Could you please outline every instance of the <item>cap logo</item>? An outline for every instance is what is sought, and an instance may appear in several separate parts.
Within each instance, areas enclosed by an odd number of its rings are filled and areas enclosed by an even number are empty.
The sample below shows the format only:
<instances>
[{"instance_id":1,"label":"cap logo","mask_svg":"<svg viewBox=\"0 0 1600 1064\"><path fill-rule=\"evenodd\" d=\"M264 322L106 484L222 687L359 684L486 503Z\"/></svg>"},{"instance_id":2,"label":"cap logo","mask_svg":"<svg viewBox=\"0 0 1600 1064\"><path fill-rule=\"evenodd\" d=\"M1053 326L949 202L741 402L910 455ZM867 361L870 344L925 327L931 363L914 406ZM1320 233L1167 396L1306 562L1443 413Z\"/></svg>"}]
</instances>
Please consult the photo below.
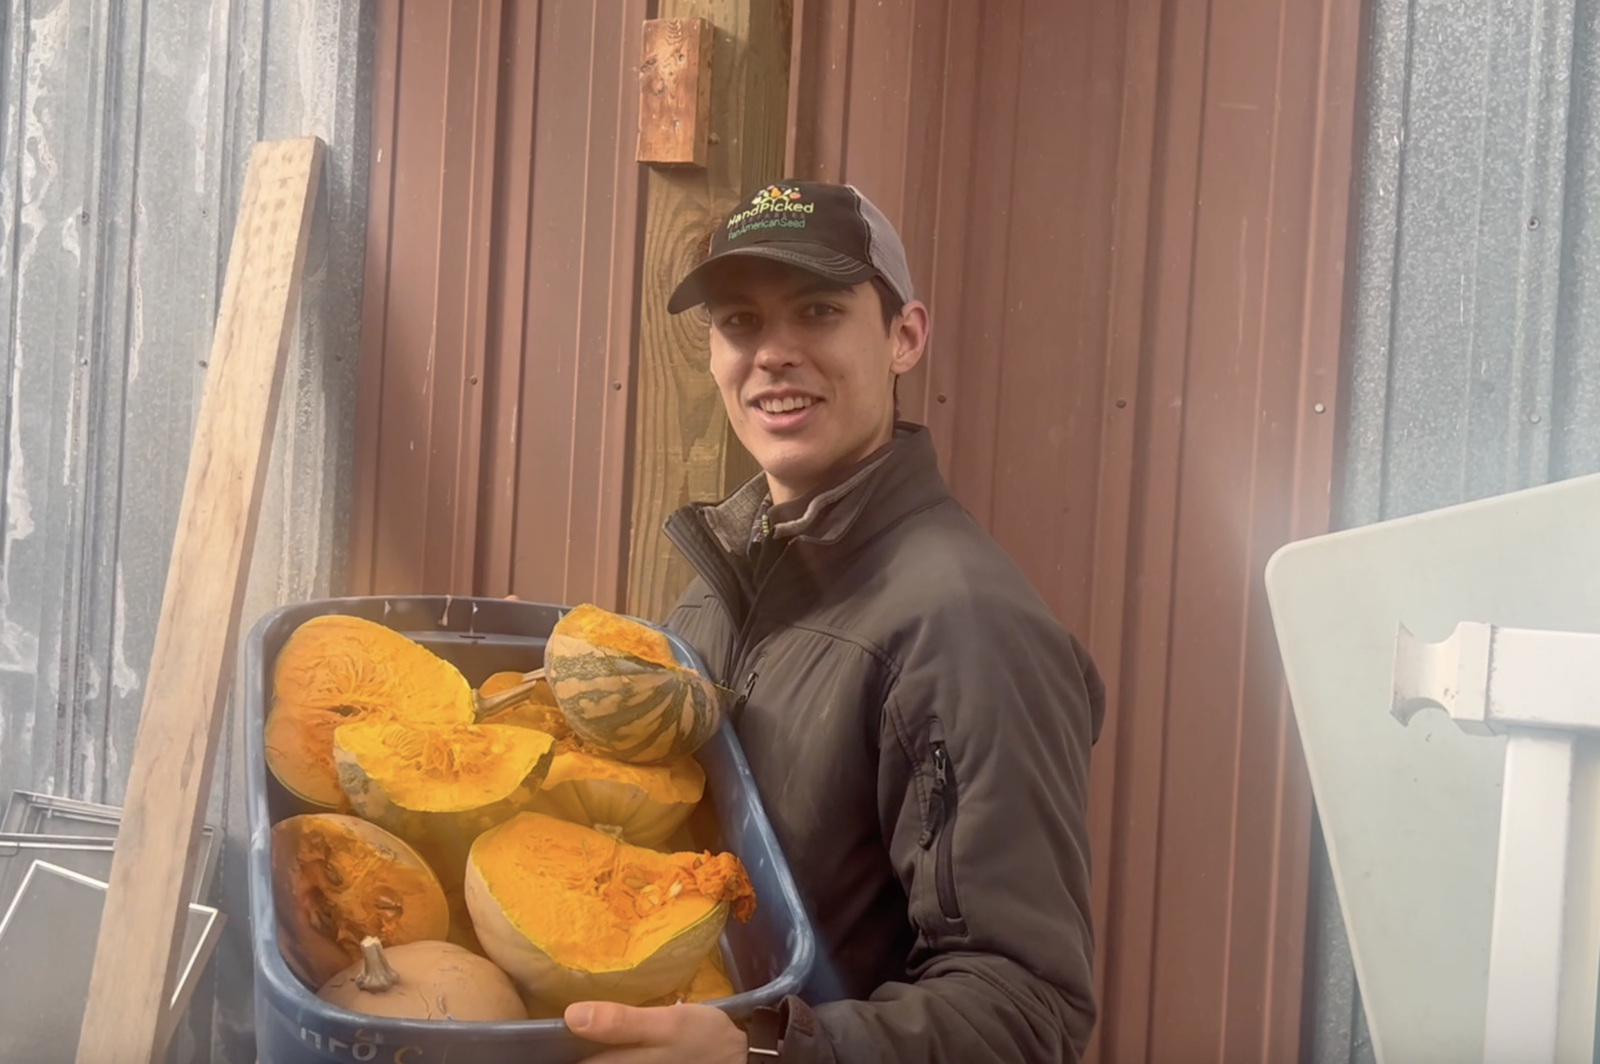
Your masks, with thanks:
<instances>
[{"instance_id":1,"label":"cap logo","mask_svg":"<svg viewBox=\"0 0 1600 1064\"><path fill-rule=\"evenodd\" d=\"M771 184L753 196L747 209L729 217L727 221L727 239L734 240L753 231L776 228L806 228L807 220L804 216L814 212L815 203L806 201L802 192L798 189Z\"/></svg>"}]
</instances>

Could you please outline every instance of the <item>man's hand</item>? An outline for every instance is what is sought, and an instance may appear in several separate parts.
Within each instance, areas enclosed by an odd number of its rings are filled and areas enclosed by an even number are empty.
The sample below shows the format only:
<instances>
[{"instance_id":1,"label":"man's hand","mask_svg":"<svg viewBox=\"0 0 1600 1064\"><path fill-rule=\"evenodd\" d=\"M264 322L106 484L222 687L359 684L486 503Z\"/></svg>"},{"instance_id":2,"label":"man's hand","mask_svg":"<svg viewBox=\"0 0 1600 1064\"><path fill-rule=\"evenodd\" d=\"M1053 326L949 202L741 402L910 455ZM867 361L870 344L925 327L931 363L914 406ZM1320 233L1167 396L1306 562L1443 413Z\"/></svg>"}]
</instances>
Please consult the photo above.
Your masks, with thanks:
<instances>
[{"instance_id":1,"label":"man's hand","mask_svg":"<svg viewBox=\"0 0 1600 1064\"><path fill-rule=\"evenodd\" d=\"M631 1007L609 1002L581 1002L568 1006L563 1017L571 1032L585 1039L617 1047L589 1058L587 1064L744 1064L747 1058L747 1037L723 1011L704 1005L684 1004L661 1007Z\"/></svg>"}]
</instances>

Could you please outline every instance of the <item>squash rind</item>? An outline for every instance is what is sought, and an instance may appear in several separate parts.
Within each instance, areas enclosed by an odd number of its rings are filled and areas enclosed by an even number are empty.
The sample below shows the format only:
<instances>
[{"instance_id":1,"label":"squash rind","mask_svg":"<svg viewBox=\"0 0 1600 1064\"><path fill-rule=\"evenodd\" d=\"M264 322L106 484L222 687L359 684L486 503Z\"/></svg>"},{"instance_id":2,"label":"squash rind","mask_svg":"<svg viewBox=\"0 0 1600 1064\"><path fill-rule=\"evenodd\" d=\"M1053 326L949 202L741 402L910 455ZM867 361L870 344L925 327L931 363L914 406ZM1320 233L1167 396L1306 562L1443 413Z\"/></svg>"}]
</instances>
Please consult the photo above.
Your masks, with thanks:
<instances>
[{"instance_id":1,"label":"squash rind","mask_svg":"<svg viewBox=\"0 0 1600 1064\"><path fill-rule=\"evenodd\" d=\"M691 755L653 767L618 762L613 769L596 755L572 750L558 752L529 809L612 834L633 845L652 848L662 846L689 818L703 796L705 781L704 770ZM647 783L655 789L678 788L679 794L669 797L651 793ZM609 768L615 775L629 778L604 778Z\"/></svg>"},{"instance_id":2,"label":"squash rind","mask_svg":"<svg viewBox=\"0 0 1600 1064\"><path fill-rule=\"evenodd\" d=\"M639 622L586 604L561 617L546 640L545 674L552 693L573 732L587 744L619 760L642 764L657 764L696 752L716 731L724 717L729 691L690 668L633 652L646 636L661 636ZM614 646L601 641L607 628L615 631Z\"/></svg>"}]
</instances>

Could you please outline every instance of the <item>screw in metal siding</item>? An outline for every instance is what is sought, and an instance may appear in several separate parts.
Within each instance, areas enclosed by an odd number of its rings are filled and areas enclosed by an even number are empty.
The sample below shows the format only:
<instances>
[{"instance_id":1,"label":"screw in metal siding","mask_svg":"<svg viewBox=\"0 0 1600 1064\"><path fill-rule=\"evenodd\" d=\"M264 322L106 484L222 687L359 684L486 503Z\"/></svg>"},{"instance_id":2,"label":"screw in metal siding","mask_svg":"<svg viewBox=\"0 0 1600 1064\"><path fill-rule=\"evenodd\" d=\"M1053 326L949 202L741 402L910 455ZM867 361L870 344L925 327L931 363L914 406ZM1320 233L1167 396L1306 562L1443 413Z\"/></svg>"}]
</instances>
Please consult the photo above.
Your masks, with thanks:
<instances>
[{"instance_id":1,"label":"screw in metal siding","mask_svg":"<svg viewBox=\"0 0 1600 1064\"><path fill-rule=\"evenodd\" d=\"M475 374L469 377L469 384L474 386L478 384L478 378Z\"/></svg>"},{"instance_id":2,"label":"screw in metal siding","mask_svg":"<svg viewBox=\"0 0 1600 1064\"><path fill-rule=\"evenodd\" d=\"M947 403L947 396L943 393L939 393L936 397L937 402L942 403Z\"/></svg>"},{"instance_id":3,"label":"screw in metal siding","mask_svg":"<svg viewBox=\"0 0 1600 1064\"><path fill-rule=\"evenodd\" d=\"M622 388L622 382L618 381L612 381L612 390L616 391L620 391Z\"/></svg>"},{"instance_id":4,"label":"screw in metal siding","mask_svg":"<svg viewBox=\"0 0 1600 1064\"><path fill-rule=\"evenodd\" d=\"M1115 401L1115 406L1120 409L1127 407L1127 399L1120 398Z\"/></svg>"},{"instance_id":5,"label":"screw in metal siding","mask_svg":"<svg viewBox=\"0 0 1600 1064\"><path fill-rule=\"evenodd\" d=\"M1316 413L1321 414L1325 412L1326 408L1324 404L1319 402L1315 404L1313 409Z\"/></svg>"},{"instance_id":6,"label":"screw in metal siding","mask_svg":"<svg viewBox=\"0 0 1600 1064\"><path fill-rule=\"evenodd\" d=\"M1535 413L1530 416L1531 422L1537 424L1541 422L1542 418L1541 414Z\"/></svg>"},{"instance_id":7,"label":"screw in metal siding","mask_svg":"<svg viewBox=\"0 0 1600 1064\"><path fill-rule=\"evenodd\" d=\"M1528 219L1528 227L1530 230L1534 230L1538 228L1540 223L1536 215Z\"/></svg>"}]
</instances>

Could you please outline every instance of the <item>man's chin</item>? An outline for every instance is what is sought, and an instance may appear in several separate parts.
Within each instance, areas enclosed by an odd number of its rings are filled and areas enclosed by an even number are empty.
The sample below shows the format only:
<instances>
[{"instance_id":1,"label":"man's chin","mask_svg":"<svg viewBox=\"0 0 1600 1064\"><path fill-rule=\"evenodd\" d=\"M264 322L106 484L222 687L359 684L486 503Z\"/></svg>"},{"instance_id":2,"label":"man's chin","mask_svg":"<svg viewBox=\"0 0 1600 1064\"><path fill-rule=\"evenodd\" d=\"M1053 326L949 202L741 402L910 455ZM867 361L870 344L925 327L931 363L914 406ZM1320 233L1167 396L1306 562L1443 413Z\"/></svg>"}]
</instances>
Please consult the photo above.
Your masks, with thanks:
<instances>
[{"instance_id":1,"label":"man's chin","mask_svg":"<svg viewBox=\"0 0 1600 1064\"><path fill-rule=\"evenodd\" d=\"M776 495L792 497L805 493L826 476L828 464L807 449L786 447L782 448L770 448L751 452L772 484Z\"/></svg>"}]
</instances>

